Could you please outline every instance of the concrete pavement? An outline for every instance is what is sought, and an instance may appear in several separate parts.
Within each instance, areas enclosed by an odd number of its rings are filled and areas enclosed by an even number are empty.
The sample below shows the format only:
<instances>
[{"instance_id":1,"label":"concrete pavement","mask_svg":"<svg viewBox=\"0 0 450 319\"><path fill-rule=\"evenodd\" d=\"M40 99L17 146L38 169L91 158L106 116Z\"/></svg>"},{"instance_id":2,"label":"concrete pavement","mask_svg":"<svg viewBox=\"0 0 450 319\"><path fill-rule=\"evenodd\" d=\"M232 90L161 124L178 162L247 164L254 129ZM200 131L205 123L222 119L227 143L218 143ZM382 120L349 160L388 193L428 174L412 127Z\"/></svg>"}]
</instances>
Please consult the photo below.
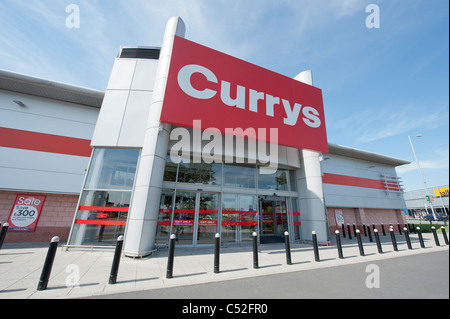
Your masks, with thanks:
<instances>
[{"instance_id":1,"label":"concrete pavement","mask_svg":"<svg viewBox=\"0 0 450 319\"><path fill-rule=\"evenodd\" d=\"M49 244L45 243L4 244L0 252L0 299L35 299L74 298L143 290L182 286L285 273L373 261L420 254L426 259L429 252L448 251L449 246L445 245L442 235L439 230L438 234L441 246L436 246L431 232L423 234L426 248L420 248L417 235L410 234L413 250L408 249L403 235L396 234L399 251L394 251L389 234L380 236L382 240L383 254L379 254L375 242L369 242L368 237L363 237L365 256L361 256L356 239L342 238L344 259L339 259L333 235L332 246L319 246L320 262L315 261L312 246L307 244L291 244L292 265L287 265L284 244L268 244L259 246L259 269L253 269L252 247L221 247L220 274L213 273L213 248L202 248L194 249L176 248L173 275L173 279L166 279L167 249L159 251L156 255L140 259L121 258L116 285L108 284L114 250L79 250L58 248L47 289L39 292L37 287Z\"/></svg>"}]
</instances>

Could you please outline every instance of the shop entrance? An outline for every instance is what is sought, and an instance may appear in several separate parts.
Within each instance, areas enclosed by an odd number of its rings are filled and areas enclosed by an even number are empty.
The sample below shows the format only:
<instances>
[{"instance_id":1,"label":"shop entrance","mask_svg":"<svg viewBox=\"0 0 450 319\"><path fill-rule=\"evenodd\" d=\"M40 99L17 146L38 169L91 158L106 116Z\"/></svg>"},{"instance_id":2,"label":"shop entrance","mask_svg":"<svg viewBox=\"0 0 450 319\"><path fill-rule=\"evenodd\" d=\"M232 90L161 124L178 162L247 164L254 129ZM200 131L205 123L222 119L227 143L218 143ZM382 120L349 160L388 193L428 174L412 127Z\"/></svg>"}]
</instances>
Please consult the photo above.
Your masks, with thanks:
<instances>
[{"instance_id":1,"label":"shop entrance","mask_svg":"<svg viewBox=\"0 0 450 319\"><path fill-rule=\"evenodd\" d=\"M219 193L177 191L175 197L175 208L173 212L173 219L171 233L176 235L177 240L177 244L184 245L194 246L206 244L214 244L214 239L215 235L218 231L218 217Z\"/></svg>"},{"instance_id":2,"label":"shop entrance","mask_svg":"<svg viewBox=\"0 0 450 319\"><path fill-rule=\"evenodd\" d=\"M284 240L284 232L288 230L287 208L286 205L286 197L270 196L259 196L260 222L260 229L261 243L279 242Z\"/></svg>"}]
</instances>

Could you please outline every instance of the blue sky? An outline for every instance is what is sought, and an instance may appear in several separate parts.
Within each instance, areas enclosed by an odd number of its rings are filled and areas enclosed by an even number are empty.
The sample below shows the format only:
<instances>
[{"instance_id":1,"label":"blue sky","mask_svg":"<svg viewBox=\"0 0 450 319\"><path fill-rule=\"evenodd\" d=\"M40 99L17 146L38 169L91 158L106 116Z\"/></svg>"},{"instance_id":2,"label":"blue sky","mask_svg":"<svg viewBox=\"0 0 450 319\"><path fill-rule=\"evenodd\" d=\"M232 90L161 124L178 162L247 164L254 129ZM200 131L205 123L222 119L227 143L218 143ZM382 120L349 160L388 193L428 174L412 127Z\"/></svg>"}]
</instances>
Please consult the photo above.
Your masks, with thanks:
<instances>
[{"instance_id":1,"label":"blue sky","mask_svg":"<svg viewBox=\"0 0 450 319\"><path fill-rule=\"evenodd\" d=\"M160 46L166 22L171 16L178 15L183 19L187 27L186 37L191 40L290 77L310 68L313 72L314 85L323 90L326 121L329 142L407 160L413 163L396 169L406 189L413 190L423 187L408 138L411 134L428 187L448 184L449 168L449 1L442 0L228 0L1 0L0 5L0 68L12 71L105 91L113 63L120 46ZM366 28L366 7L370 4L377 4L380 10L380 28ZM80 10L80 28L68 28L66 6L76 4Z\"/></svg>"}]
</instances>

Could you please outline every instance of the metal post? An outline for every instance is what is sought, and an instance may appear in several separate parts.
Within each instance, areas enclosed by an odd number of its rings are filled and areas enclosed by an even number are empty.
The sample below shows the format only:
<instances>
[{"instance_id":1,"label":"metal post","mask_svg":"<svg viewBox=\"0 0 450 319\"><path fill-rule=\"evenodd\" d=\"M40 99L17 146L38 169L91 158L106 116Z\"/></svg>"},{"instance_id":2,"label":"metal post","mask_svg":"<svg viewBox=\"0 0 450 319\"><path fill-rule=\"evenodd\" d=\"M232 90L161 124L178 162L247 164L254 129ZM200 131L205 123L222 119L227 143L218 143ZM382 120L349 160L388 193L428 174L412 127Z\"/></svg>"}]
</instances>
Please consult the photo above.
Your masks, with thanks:
<instances>
[{"instance_id":1,"label":"metal post","mask_svg":"<svg viewBox=\"0 0 450 319\"><path fill-rule=\"evenodd\" d=\"M385 227L384 229L384 224L381 224L382 232L383 232L383 236L386 236Z\"/></svg>"},{"instance_id":2,"label":"metal post","mask_svg":"<svg viewBox=\"0 0 450 319\"><path fill-rule=\"evenodd\" d=\"M287 265L292 265L291 256L290 246L289 237L289 233L287 231L284 233L285 239L286 257Z\"/></svg>"},{"instance_id":3,"label":"metal post","mask_svg":"<svg viewBox=\"0 0 450 319\"><path fill-rule=\"evenodd\" d=\"M1 249L7 232L9 225L8 223L4 223L2 229L1 227L0 236L0 249Z\"/></svg>"},{"instance_id":4,"label":"metal post","mask_svg":"<svg viewBox=\"0 0 450 319\"><path fill-rule=\"evenodd\" d=\"M339 233L339 230L337 230L335 231L336 237L336 242L338 251L338 255L340 259L344 259L342 248L341 241Z\"/></svg>"},{"instance_id":5,"label":"metal post","mask_svg":"<svg viewBox=\"0 0 450 319\"><path fill-rule=\"evenodd\" d=\"M363 245L361 237L360 232L359 230L356 230L356 232L358 243L360 254L361 256L365 256L364 251Z\"/></svg>"},{"instance_id":6,"label":"metal post","mask_svg":"<svg viewBox=\"0 0 450 319\"><path fill-rule=\"evenodd\" d=\"M176 235L174 234L173 233L170 237L169 243L168 260L166 278L169 278L167 279L173 278L173 274L174 256L175 245Z\"/></svg>"},{"instance_id":7,"label":"metal post","mask_svg":"<svg viewBox=\"0 0 450 319\"><path fill-rule=\"evenodd\" d=\"M345 228L345 224L342 224L342 232L343 238L346 238Z\"/></svg>"},{"instance_id":8,"label":"metal post","mask_svg":"<svg viewBox=\"0 0 450 319\"><path fill-rule=\"evenodd\" d=\"M315 231L312 231L313 251L314 250L315 261L318 262L320 261L319 251L318 247L317 236Z\"/></svg>"},{"instance_id":9,"label":"metal post","mask_svg":"<svg viewBox=\"0 0 450 319\"><path fill-rule=\"evenodd\" d=\"M379 253L383 253L381 244L378 231L377 229L374 229L374 235L376 240L378 251Z\"/></svg>"},{"instance_id":10,"label":"metal post","mask_svg":"<svg viewBox=\"0 0 450 319\"><path fill-rule=\"evenodd\" d=\"M47 289L47 287L52 268L57 248L59 242L59 238L58 236L54 236L51 240L47 254L41 274L37 289L39 291Z\"/></svg>"},{"instance_id":11,"label":"metal post","mask_svg":"<svg viewBox=\"0 0 450 319\"><path fill-rule=\"evenodd\" d=\"M404 229L405 237L408 249L410 249L411 251L412 248L410 239L409 234L409 232L407 228L405 226Z\"/></svg>"},{"instance_id":12,"label":"metal post","mask_svg":"<svg viewBox=\"0 0 450 319\"><path fill-rule=\"evenodd\" d=\"M254 269L258 269L259 268L258 253L258 252L257 233L255 232L252 233L253 239L253 267Z\"/></svg>"},{"instance_id":13,"label":"metal post","mask_svg":"<svg viewBox=\"0 0 450 319\"><path fill-rule=\"evenodd\" d=\"M425 248L423 237L421 232L420 227L415 228L417 229L417 233L418 233L419 240L421 247L421 248Z\"/></svg>"},{"instance_id":14,"label":"metal post","mask_svg":"<svg viewBox=\"0 0 450 319\"><path fill-rule=\"evenodd\" d=\"M369 240L371 242L373 242L371 231L370 226L368 226L367 229Z\"/></svg>"},{"instance_id":15,"label":"metal post","mask_svg":"<svg viewBox=\"0 0 450 319\"><path fill-rule=\"evenodd\" d=\"M436 246L440 246L440 244L438 236L436 230L434 226L432 226L432 230L435 241Z\"/></svg>"},{"instance_id":16,"label":"metal post","mask_svg":"<svg viewBox=\"0 0 450 319\"><path fill-rule=\"evenodd\" d=\"M412 228L415 235L416 233L416 229L414 224L412 224Z\"/></svg>"},{"instance_id":17,"label":"metal post","mask_svg":"<svg viewBox=\"0 0 450 319\"><path fill-rule=\"evenodd\" d=\"M441 229L444 239L446 245L449 245L449 243L446 231L445 232L445 227L443 226L441 226Z\"/></svg>"},{"instance_id":18,"label":"metal post","mask_svg":"<svg viewBox=\"0 0 450 319\"><path fill-rule=\"evenodd\" d=\"M393 227L391 225L390 230L391 239L394 251L398 251L398 250L395 234Z\"/></svg>"},{"instance_id":19,"label":"metal post","mask_svg":"<svg viewBox=\"0 0 450 319\"><path fill-rule=\"evenodd\" d=\"M366 226L364 223L363 226L364 236L367 237L367 233Z\"/></svg>"},{"instance_id":20,"label":"metal post","mask_svg":"<svg viewBox=\"0 0 450 319\"><path fill-rule=\"evenodd\" d=\"M220 271L219 263L220 261L220 234L218 233L216 233L215 238L214 258L214 273L219 273Z\"/></svg>"},{"instance_id":21,"label":"metal post","mask_svg":"<svg viewBox=\"0 0 450 319\"><path fill-rule=\"evenodd\" d=\"M354 235L356 238L356 226L353 222L353 229Z\"/></svg>"},{"instance_id":22,"label":"metal post","mask_svg":"<svg viewBox=\"0 0 450 319\"><path fill-rule=\"evenodd\" d=\"M121 235L117 238L116 245L116 246L112 264L111 269L109 280L109 284L115 284L117 280L118 271L119 267L121 254L123 243L123 238L125 238Z\"/></svg>"},{"instance_id":23,"label":"metal post","mask_svg":"<svg viewBox=\"0 0 450 319\"><path fill-rule=\"evenodd\" d=\"M350 224L347 224L348 233L349 239L352 239L351 232Z\"/></svg>"},{"instance_id":24,"label":"metal post","mask_svg":"<svg viewBox=\"0 0 450 319\"><path fill-rule=\"evenodd\" d=\"M399 222L398 225L399 234L402 235L402 232L401 227Z\"/></svg>"}]
</instances>

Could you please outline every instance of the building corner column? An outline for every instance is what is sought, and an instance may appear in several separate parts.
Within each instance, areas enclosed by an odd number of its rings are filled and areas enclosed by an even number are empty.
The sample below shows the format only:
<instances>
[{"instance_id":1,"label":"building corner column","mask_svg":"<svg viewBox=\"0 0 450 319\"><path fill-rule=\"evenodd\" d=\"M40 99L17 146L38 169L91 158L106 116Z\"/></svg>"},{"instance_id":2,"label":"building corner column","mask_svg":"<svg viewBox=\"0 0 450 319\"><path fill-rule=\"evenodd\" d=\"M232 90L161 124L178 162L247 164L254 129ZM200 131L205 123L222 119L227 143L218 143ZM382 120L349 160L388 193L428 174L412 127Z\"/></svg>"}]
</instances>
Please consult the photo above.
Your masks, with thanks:
<instances>
[{"instance_id":1,"label":"building corner column","mask_svg":"<svg viewBox=\"0 0 450 319\"><path fill-rule=\"evenodd\" d=\"M185 25L180 17L172 17L167 23L160 53L155 80L154 90L145 132L143 148L141 152L136 174L125 233L123 250L125 255L131 257L142 257L150 254L154 248L162 184L171 126L167 124L160 123L160 119L169 69L172 53L173 44L175 36L185 37Z\"/></svg>"},{"instance_id":2,"label":"building corner column","mask_svg":"<svg viewBox=\"0 0 450 319\"><path fill-rule=\"evenodd\" d=\"M305 240L310 240L312 231L316 232L318 241L323 242L328 241L329 235L326 208L323 190L322 179L322 171L321 166L320 153L308 150L299 150L301 161L301 167L297 172L297 187L299 195L299 201L301 225L301 238ZM297 75L294 79L313 86L312 71L304 71Z\"/></svg>"}]
</instances>

